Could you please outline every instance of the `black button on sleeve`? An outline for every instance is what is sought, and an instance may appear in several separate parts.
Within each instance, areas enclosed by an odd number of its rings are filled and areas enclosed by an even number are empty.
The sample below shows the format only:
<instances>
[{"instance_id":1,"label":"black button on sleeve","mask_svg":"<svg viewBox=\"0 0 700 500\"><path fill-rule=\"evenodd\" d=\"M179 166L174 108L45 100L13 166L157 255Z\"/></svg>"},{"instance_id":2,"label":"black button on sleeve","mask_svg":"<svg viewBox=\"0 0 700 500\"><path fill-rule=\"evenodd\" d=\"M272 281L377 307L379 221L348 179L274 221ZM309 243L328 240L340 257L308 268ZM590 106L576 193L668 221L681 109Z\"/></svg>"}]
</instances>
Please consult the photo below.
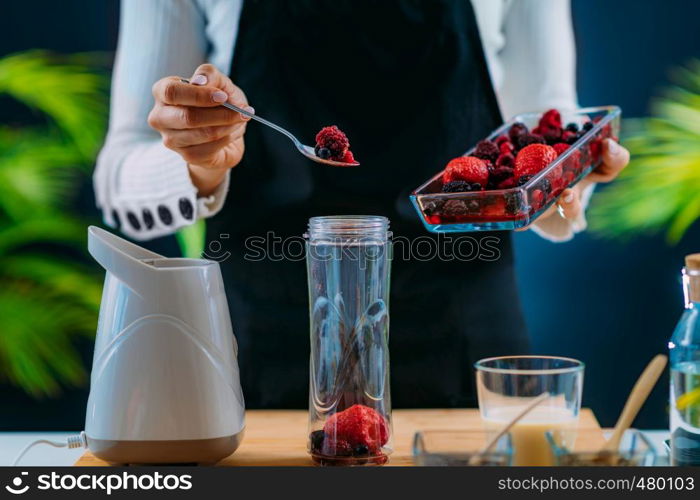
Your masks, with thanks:
<instances>
[{"instance_id":1,"label":"black button on sleeve","mask_svg":"<svg viewBox=\"0 0 700 500\"><path fill-rule=\"evenodd\" d=\"M148 230L152 229L155 223L154 218L152 212L148 209L147 208L142 210L142 218L145 226L147 230Z\"/></svg>"},{"instance_id":2,"label":"black button on sleeve","mask_svg":"<svg viewBox=\"0 0 700 500\"><path fill-rule=\"evenodd\" d=\"M173 218L171 211L164 205L159 205L157 209L158 215L163 224L168 225L172 224Z\"/></svg>"},{"instance_id":3,"label":"black button on sleeve","mask_svg":"<svg viewBox=\"0 0 700 500\"><path fill-rule=\"evenodd\" d=\"M190 200L186 198L181 198L179 201L179 208L180 212L185 219L190 220L193 218L194 208Z\"/></svg>"},{"instance_id":4,"label":"black button on sleeve","mask_svg":"<svg viewBox=\"0 0 700 500\"><path fill-rule=\"evenodd\" d=\"M119 229L121 225L121 221L118 213L116 210L112 210L111 214L114 223L114 227L117 229Z\"/></svg>"},{"instance_id":5,"label":"black button on sleeve","mask_svg":"<svg viewBox=\"0 0 700 500\"><path fill-rule=\"evenodd\" d=\"M137 231L141 229L141 225L140 222L137 217L133 212L129 211L128 213L127 211L127 217L129 224L134 228L132 229L137 230Z\"/></svg>"}]
</instances>

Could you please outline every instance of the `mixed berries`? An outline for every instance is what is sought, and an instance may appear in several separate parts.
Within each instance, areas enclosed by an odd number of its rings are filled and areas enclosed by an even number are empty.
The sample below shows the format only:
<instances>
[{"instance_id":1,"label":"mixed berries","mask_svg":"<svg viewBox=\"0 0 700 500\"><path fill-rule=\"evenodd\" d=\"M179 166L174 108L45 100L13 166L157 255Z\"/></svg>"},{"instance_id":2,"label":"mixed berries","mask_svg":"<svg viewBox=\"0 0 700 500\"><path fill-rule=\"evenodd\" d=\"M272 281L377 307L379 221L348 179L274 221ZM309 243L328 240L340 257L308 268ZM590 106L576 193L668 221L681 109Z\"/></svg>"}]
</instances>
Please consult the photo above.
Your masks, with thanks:
<instances>
[{"instance_id":1,"label":"mixed berries","mask_svg":"<svg viewBox=\"0 0 700 500\"><path fill-rule=\"evenodd\" d=\"M357 163L349 147L349 142L346 136L337 126L333 125L322 128L317 134L315 138L316 144L314 149L315 153L319 158L347 163Z\"/></svg>"},{"instance_id":2,"label":"mixed berries","mask_svg":"<svg viewBox=\"0 0 700 500\"><path fill-rule=\"evenodd\" d=\"M313 431L310 435L310 450L314 459L322 465L346 465L371 463L382 464L386 462L387 457L382 451L382 447L387 444L389 437L389 428L386 420L379 412L365 405L355 404L344 410L331 415L326 421L322 430Z\"/></svg>"},{"instance_id":3,"label":"mixed berries","mask_svg":"<svg viewBox=\"0 0 700 500\"><path fill-rule=\"evenodd\" d=\"M458 222L463 218L471 219L484 216L511 218L538 210L576 180L582 171L599 160L601 142L603 138L612 136L611 127L607 125L591 140L579 146L558 166L536 181L534 185L528 183L560 156L568 152L571 146L595 126L595 120L578 123L563 123L560 111L552 108L541 115L536 126L531 129L523 123L517 122L511 125L506 132L493 139L481 140L468 156L456 158L449 162L435 187L443 193L484 192L483 198L448 199L440 201L434 199L424 203L423 211L429 223ZM527 184L526 191L516 190L489 196L488 190L508 190Z\"/></svg>"}]
</instances>

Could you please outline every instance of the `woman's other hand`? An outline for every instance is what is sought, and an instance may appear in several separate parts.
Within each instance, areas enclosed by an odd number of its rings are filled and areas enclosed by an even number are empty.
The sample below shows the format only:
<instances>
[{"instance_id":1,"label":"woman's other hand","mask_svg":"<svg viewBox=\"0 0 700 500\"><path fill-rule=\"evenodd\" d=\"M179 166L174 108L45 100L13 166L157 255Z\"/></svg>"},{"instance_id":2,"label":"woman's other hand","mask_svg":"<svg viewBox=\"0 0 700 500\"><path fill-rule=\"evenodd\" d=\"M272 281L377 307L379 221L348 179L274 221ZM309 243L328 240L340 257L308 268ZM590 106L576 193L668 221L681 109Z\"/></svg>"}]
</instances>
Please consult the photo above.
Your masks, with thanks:
<instances>
[{"instance_id":1,"label":"woman's other hand","mask_svg":"<svg viewBox=\"0 0 700 500\"><path fill-rule=\"evenodd\" d=\"M245 94L226 76L209 63L198 67L188 84L181 81L180 77L172 76L163 78L153 85L155 104L148 117L148 124L161 134L164 145L179 154L188 164L190 175L201 196L209 196L223 180L228 169L239 164L244 153L244 135L248 118L221 106L221 102L228 102L254 113L253 108L249 106Z\"/></svg>"},{"instance_id":2,"label":"woman's other hand","mask_svg":"<svg viewBox=\"0 0 700 500\"><path fill-rule=\"evenodd\" d=\"M605 183L610 182L616 178L629 162L630 156L628 150L611 139L606 139L603 143L602 160L602 164L572 188L565 189L560 196L557 204L551 206L541 217L541 220L551 216L561 216L569 220L574 220L580 215L584 208L581 200L581 196L586 187L594 183Z\"/></svg>"}]
</instances>

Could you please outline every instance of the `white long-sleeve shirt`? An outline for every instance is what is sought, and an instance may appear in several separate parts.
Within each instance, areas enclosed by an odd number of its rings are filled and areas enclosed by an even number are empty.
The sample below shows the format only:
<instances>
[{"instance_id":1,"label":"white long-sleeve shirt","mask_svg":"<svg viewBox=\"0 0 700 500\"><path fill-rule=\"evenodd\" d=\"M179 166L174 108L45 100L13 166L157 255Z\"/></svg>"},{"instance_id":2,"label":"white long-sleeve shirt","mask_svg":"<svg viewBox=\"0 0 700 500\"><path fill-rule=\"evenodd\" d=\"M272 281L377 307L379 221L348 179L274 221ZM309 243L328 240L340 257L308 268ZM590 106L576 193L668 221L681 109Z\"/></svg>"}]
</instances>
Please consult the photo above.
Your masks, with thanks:
<instances>
[{"instance_id":1,"label":"white long-sleeve shirt","mask_svg":"<svg viewBox=\"0 0 700 500\"><path fill-rule=\"evenodd\" d=\"M229 74L243 0L122 0L120 33L113 76L110 121L106 142L98 158L94 181L97 203L108 225L116 226L118 217L123 232L136 239L147 239L168 234L201 218L217 213L225 202L229 180L228 176L212 195L205 198L199 197L188 173L187 163L177 154L163 146L159 133L147 126L147 117L153 105L151 87L157 80L170 75L189 77L198 65L208 62ZM509 117L521 112L542 110L550 108L573 109L577 106L575 86L575 50L569 0L472 0L489 70L503 116ZM567 240L586 226L583 215L574 221L555 216L537 222L532 228L545 238L555 241ZM587 202L592 190L588 189L583 201ZM141 229L132 229L134 219Z\"/></svg>"}]
</instances>

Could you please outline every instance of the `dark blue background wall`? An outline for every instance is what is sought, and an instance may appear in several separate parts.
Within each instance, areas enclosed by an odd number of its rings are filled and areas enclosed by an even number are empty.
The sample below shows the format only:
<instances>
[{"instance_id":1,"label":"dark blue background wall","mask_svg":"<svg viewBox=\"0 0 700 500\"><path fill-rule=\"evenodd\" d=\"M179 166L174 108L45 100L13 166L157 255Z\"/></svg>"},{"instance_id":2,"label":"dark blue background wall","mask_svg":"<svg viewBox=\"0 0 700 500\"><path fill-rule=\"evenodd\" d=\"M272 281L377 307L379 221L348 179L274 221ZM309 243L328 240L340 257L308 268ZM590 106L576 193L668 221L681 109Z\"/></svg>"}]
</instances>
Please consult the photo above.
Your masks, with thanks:
<instances>
[{"instance_id":1,"label":"dark blue background wall","mask_svg":"<svg viewBox=\"0 0 700 500\"><path fill-rule=\"evenodd\" d=\"M613 425L637 376L654 354L663 351L684 305L678 277L685 253L700 252L700 225L696 223L677 247L668 247L661 238L640 238L624 244L596 239L585 232L566 244L551 244L530 233L516 234L517 271L528 324L537 352L575 356L587 363L583 404L593 407L603 425ZM580 105L616 104L621 106L624 116L646 116L650 99L667 80L669 67L684 63L691 57L700 57L700 3L681 0L574 0L573 7L578 56L578 88ZM667 378L659 384L638 418L637 427L667 427Z\"/></svg>"},{"instance_id":2,"label":"dark blue background wall","mask_svg":"<svg viewBox=\"0 0 700 500\"><path fill-rule=\"evenodd\" d=\"M529 326L538 352L576 356L588 363L584 403L593 407L604 425L612 425L636 376L653 354L663 350L683 304L677 275L685 252L700 251L700 228L697 224L677 247L670 248L659 238L640 239L624 245L594 239L585 233L570 243L554 245L526 232L516 235L519 280ZM700 57L700 3L677 0L574 0L573 5L579 55L579 94L581 105L620 104L626 116L644 116L651 96L666 80L666 69L693 56ZM61 52L111 50L115 49L118 5L114 0L94 1L78 0L5 2L0 17L0 55L31 48L46 48ZM0 429L82 429L86 390L67 391L62 399L36 403L10 387L0 386L3 403L0 415ZM666 381L656 391L637 422L640 427L666 427ZM0 99L0 122L21 120L8 102Z\"/></svg>"}]
</instances>

